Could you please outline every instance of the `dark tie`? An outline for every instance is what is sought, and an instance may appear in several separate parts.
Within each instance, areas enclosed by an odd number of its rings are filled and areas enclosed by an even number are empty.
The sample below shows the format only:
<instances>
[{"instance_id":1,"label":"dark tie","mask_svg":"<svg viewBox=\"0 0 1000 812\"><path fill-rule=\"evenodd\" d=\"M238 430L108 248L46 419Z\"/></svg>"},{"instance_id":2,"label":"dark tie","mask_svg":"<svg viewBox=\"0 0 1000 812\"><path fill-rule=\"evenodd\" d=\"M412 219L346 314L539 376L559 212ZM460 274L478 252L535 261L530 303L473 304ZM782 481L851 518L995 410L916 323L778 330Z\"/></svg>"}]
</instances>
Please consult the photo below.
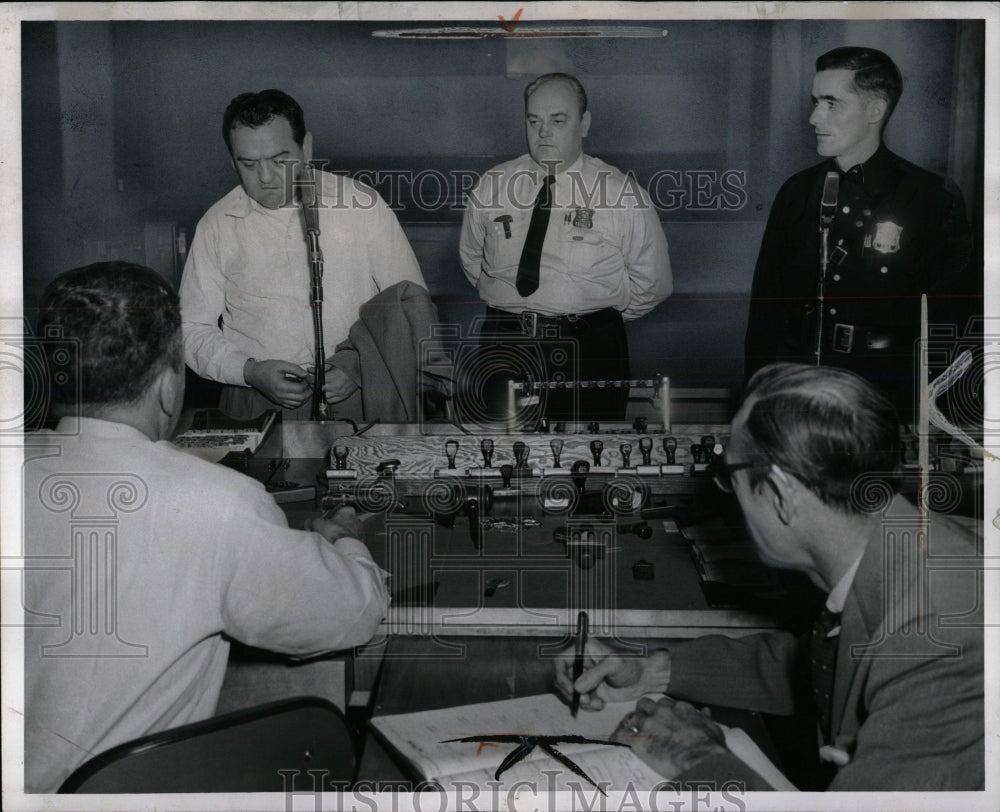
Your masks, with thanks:
<instances>
[{"instance_id":1,"label":"dark tie","mask_svg":"<svg viewBox=\"0 0 1000 812\"><path fill-rule=\"evenodd\" d=\"M824 606L814 624L810 636L810 658L812 690L816 707L817 715L824 741L828 741L831 733L832 701L833 684L839 634L833 633L835 629L839 631L841 614L832 612Z\"/></svg>"},{"instance_id":2,"label":"dark tie","mask_svg":"<svg viewBox=\"0 0 1000 812\"><path fill-rule=\"evenodd\" d=\"M539 277L540 259L549 219L551 207L551 185L555 179L553 175L548 175L543 182L536 198L525 242L522 251L516 281L518 294L525 298L535 292L539 286Z\"/></svg>"}]
</instances>

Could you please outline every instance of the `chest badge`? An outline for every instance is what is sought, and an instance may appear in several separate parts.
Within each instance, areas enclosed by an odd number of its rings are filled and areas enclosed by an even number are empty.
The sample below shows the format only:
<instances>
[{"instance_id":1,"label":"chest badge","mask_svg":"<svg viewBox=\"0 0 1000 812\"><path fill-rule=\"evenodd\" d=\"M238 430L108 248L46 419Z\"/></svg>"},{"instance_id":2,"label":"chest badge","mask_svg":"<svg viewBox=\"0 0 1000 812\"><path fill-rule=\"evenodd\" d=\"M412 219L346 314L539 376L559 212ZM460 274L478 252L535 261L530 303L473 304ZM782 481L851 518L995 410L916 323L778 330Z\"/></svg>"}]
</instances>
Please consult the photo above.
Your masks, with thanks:
<instances>
[{"instance_id":1,"label":"chest badge","mask_svg":"<svg viewBox=\"0 0 1000 812\"><path fill-rule=\"evenodd\" d=\"M897 253L900 249L900 238L903 228L891 222L876 223L876 231L872 243L873 248L882 253Z\"/></svg>"},{"instance_id":2,"label":"chest badge","mask_svg":"<svg viewBox=\"0 0 1000 812\"><path fill-rule=\"evenodd\" d=\"M572 223L574 227L584 228L589 229L593 229L593 216L595 210L587 208L576 208Z\"/></svg>"}]
</instances>

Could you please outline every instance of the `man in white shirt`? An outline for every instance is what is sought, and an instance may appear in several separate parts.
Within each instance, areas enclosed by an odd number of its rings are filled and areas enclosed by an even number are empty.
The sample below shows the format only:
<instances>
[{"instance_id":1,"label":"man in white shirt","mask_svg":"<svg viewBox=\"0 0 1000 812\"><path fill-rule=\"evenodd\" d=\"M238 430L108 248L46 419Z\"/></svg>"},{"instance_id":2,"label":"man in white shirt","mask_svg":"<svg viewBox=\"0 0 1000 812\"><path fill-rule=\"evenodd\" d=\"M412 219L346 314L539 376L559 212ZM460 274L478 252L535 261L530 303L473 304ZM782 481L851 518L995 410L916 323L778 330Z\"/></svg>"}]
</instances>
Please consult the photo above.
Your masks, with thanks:
<instances>
[{"instance_id":1,"label":"man in white shirt","mask_svg":"<svg viewBox=\"0 0 1000 812\"><path fill-rule=\"evenodd\" d=\"M498 345L491 361L502 366L516 351L510 347L541 344L545 375L577 376L582 380L628 380L629 358L624 322L647 314L673 291L667 242L654 207L637 182L606 163L583 153L583 142L592 121L584 88L574 76L557 73L538 77L524 89L528 153L487 171L469 197L461 232L460 253L465 274L488 306L483 331ZM622 419L628 390L601 390L582 395L577 415L566 401L549 402L548 415L565 419ZM565 363L561 351L545 352L545 338L553 333L575 344L577 365ZM512 369L525 375L525 364L512 361Z\"/></svg>"},{"instance_id":2,"label":"man in white shirt","mask_svg":"<svg viewBox=\"0 0 1000 812\"><path fill-rule=\"evenodd\" d=\"M226 384L219 407L235 418L252 418L277 404L294 417L309 417L316 343L311 302L312 272L296 183L312 156L312 135L306 130L302 109L295 100L278 89L238 95L225 110L222 131L241 183L210 208L197 227L180 286L186 363L201 376ZM383 290L405 280L426 288L420 269L396 217L374 189L343 176L315 171L309 184L315 188L324 272L323 332L324 357L330 358L358 319L360 306ZM334 366L325 372L325 399L341 416L358 416L360 381Z\"/></svg>"},{"instance_id":3,"label":"man in white shirt","mask_svg":"<svg viewBox=\"0 0 1000 812\"><path fill-rule=\"evenodd\" d=\"M929 791L982 789L984 782L984 664L981 562L972 533L949 517L917 508L899 494L899 418L887 398L857 374L837 368L774 363L758 371L749 382L746 400L733 421L730 442L715 479L722 489L736 494L753 542L765 563L805 573L828 598L810 634L800 640L783 631L735 638L712 635L673 644L641 658L623 656L594 641L587 669L574 683L564 661L556 671L562 693L582 692L581 707L600 708L609 699L627 699L664 692L659 702L643 697L615 734L663 776L680 781L741 782L747 790L770 788L726 749L720 728L688 702L716 704L775 714L811 714L817 719L817 757L827 765L801 789ZM952 562L948 569L934 569L935 560Z\"/></svg>"},{"instance_id":4,"label":"man in white shirt","mask_svg":"<svg viewBox=\"0 0 1000 812\"><path fill-rule=\"evenodd\" d=\"M60 337L48 344L57 428L25 436L24 494L25 720L25 787L28 792L53 792L76 767L100 752L140 736L213 716L227 663L230 639L299 658L361 645L370 639L388 607L384 576L359 539L360 525L352 510L310 522L307 530L289 529L285 515L260 483L231 469L192 457L170 443L183 401L184 369L178 297L151 269L123 263L101 263L61 274L42 296L39 334ZM58 358L69 347L76 347L77 365Z\"/></svg>"}]
</instances>

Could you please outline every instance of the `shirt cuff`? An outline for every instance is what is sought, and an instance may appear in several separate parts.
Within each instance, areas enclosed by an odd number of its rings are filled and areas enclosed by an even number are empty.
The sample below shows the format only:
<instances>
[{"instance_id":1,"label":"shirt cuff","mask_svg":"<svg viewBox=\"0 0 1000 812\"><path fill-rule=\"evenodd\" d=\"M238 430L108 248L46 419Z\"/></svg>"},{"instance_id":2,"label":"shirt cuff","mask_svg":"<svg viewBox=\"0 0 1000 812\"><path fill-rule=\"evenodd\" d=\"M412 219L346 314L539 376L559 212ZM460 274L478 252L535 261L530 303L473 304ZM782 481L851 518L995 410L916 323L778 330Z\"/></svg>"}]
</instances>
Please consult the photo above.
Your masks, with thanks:
<instances>
[{"instance_id":1,"label":"shirt cuff","mask_svg":"<svg viewBox=\"0 0 1000 812\"><path fill-rule=\"evenodd\" d=\"M697 647L692 648L690 641L674 642L666 647L670 658L670 675L666 693L671 696L680 697L698 695L698 690L702 684L701 676L692 677L692 675L700 675L704 668L703 658L697 653Z\"/></svg>"},{"instance_id":2,"label":"shirt cuff","mask_svg":"<svg viewBox=\"0 0 1000 812\"><path fill-rule=\"evenodd\" d=\"M247 362L252 356L240 352L236 352L227 357L222 366L222 382L232 385L248 387L244 377L244 368Z\"/></svg>"},{"instance_id":3,"label":"shirt cuff","mask_svg":"<svg viewBox=\"0 0 1000 812\"><path fill-rule=\"evenodd\" d=\"M365 544L357 539L348 536L344 536L336 540L333 546L341 554L373 561L369 551Z\"/></svg>"}]
</instances>

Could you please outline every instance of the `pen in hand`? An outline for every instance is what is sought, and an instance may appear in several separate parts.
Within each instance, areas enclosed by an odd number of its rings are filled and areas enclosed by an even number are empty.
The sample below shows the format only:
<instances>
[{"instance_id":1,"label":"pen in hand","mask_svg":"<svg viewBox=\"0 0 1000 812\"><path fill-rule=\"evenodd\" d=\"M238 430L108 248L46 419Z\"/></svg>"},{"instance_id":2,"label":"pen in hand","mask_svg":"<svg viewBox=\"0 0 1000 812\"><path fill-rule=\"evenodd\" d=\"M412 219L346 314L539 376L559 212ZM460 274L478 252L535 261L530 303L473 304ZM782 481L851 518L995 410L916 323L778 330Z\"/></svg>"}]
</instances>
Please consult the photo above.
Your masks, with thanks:
<instances>
[{"instance_id":1,"label":"pen in hand","mask_svg":"<svg viewBox=\"0 0 1000 812\"><path fill-rule=\"evenodd\" d=\"M586 611L580 611L577 619L576 642L575 655L572 672L572 678L574 685L571 704L571 713L573 718L577 718L580 702L580 694L575 687L576 680L582 675L584 666L584 656L588 631L588 617Z\"/></svg>"}]
</instances>

